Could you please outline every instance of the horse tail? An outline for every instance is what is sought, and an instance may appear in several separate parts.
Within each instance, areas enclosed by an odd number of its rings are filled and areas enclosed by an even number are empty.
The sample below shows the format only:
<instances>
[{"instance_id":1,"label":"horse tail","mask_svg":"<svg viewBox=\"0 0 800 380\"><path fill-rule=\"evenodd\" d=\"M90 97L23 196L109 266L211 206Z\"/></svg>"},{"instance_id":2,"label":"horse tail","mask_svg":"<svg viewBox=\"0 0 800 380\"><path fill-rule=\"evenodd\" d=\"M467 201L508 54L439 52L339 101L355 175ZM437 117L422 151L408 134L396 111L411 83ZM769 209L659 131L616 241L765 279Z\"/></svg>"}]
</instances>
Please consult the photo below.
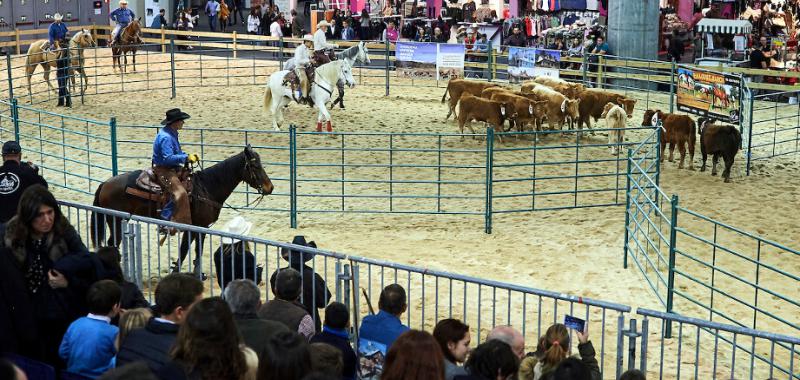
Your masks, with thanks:
<instances>
[{"instance_id":1,"label":"horse tail","mask_svg":"<svg viewBox=\"0 0 800 380\"><path fill-rule=\"evenodd\" d=\"M271 113L270 107L271 103L272 97L271 89L269 85L267 85L265 90L264 97L264 108L267 113Z\"/></svg>"},{"instance_id":2,"label":"horse tail","mask_svg":"<svg viewBox=\"0 0 800 380\"><path fill-rule=\"evenodd\" d=\"M93 211L91 216L90 223L90 229L91 239L93 247L98 247L98 242L102 243L105 239L105 226L104 219L103 215ZM103 184L101 183L96 190L93 202L93 206L100 207L100 194L102 190Z\"/></svg>"}]
</instances>

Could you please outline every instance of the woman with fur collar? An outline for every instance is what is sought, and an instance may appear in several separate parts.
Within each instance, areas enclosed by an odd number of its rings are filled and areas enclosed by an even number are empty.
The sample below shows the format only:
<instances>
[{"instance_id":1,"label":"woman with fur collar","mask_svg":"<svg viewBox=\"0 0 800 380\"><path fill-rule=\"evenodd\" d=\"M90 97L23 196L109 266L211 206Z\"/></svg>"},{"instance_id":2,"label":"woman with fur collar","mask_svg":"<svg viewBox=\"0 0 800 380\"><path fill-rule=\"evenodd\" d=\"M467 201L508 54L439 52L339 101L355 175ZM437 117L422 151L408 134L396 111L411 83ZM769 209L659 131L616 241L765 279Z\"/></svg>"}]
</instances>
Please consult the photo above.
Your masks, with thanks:
<instances>
[{"instance_id":1,"label":"woman with fur collar","mask_svg":"<svg viewBox=\"0 0 800 380\"><path fill-rule=\"evenodd\" d=\"M94 279L96 273L92 258L77 232L62 214L53 195L44 186L36 185L27 189L21 196L16 216L0 227L0 298L0 342L0 348L43 360L59 368L58 349L61 338L72 320L85 312L84 299L85 291Z\"/></svg>"}]
</instances>

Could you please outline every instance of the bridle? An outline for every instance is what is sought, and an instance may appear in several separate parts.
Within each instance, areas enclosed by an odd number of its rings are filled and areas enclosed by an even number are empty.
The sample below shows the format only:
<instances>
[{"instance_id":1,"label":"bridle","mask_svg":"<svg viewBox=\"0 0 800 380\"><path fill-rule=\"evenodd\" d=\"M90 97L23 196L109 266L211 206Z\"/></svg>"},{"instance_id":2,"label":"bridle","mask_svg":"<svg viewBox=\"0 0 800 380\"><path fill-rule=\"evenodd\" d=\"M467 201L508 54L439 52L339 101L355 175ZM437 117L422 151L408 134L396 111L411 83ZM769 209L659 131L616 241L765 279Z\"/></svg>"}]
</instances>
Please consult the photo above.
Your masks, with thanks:
<instances>
[{"instance_id":1,"label":"bridle","mask_svg":"<svg viewBox=\"0 0 800 380\"><path fill-rule=\"evenodd\" d=\"M244 181L258 190L258 196L252 201L247 203L243 208L255 207L262 201L265 195L263 191L263 182L259 181L256 171L258 168L257 159L254 157L248 157L249 153L245 153L245 167L246 175L250 181L243 178ZM220 203L203 196L198 195L194 195L198 200L219 209L226 208L234 209L234 211L241 212L241 209L231 205L227 202ZM198 167L203 170L202 164L198 163ZM254 186L249 182L258 183L258 186Z\"/></svg>"}]
</instances>

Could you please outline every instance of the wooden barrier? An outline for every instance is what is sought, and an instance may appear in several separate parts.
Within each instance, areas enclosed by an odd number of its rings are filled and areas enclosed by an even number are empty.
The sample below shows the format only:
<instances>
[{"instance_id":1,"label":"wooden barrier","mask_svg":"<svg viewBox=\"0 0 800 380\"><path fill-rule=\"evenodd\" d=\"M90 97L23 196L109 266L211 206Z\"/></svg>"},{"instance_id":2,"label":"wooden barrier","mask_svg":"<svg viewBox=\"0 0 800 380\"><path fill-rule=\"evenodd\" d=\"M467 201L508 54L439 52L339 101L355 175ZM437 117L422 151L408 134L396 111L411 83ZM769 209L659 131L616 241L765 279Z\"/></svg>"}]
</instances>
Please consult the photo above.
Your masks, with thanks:
<instances>
[{"instance_id":1,"label":"wooden barrier","mask_svg":"<svg viewBox=\"0 0 800 380\"><path fill-rule=\"evenodd\" d=\"M181 31L161 28L142 28L144 42L162 45L162 53L167 53L166 46L172 39L177 46L199 46L231 50L234 58L238 57L239 51L249 51L256 50L270 52L278 52L281 48L268 44L257 48L245 42L279 42L299 44L303 41L298 38L278 38L267 36L246 34L194 31ZM607 69L607 67L617 67L637 69L672 70L672 64L668 62L629 60L622 58L604 58L600 60L597 72L587 72L585 76L593 78L650 80L666 82L672 78L667 73L650 75L640 74L616 73ZM22 47L43 38L47 35L47 29L16 30L0 32L0 47L14 47L17 54L22 54ZM777 78L800 78L800 72L767 70L736 67L725 67L721 65L714 67L687 65L690 67L700 69L711 69L722 73L739 74L746 76L765 76ZM492 49L489 53L470 53L470 55L487 57L487 62L465 62L465 67L483 69L489 68L488 62L492 62L492 77L497 78L496 71L506 69L509 65L497 63L497 58L503 56L504 52ZM90 30L95 40L108 40L113 27L109 25L83 25L69 27L73 30L82 29ZM759 89L775 91L800 91L800 85L791 86L778 84L749 82L747 86L753 89ZM370 54L370 59L385 59L385 44L380 42L368 42L367 48L382 53ZM202 42L178 39L178 37L210 38L219 41ZM336 41L342 48L357 45L361 41ZM563 57L561 62L574 63L582 63L582 59L571 57ZM572 70L561 70L565 76L582 76L583 73ZM395 56L389 56L390 61L396 61ZM390 51L394 51L394 44L390 44ZM39 36L42 38L26 38L31 36ZM104 34L97 34L101 30Z\"/></svg>"}]
</instances>

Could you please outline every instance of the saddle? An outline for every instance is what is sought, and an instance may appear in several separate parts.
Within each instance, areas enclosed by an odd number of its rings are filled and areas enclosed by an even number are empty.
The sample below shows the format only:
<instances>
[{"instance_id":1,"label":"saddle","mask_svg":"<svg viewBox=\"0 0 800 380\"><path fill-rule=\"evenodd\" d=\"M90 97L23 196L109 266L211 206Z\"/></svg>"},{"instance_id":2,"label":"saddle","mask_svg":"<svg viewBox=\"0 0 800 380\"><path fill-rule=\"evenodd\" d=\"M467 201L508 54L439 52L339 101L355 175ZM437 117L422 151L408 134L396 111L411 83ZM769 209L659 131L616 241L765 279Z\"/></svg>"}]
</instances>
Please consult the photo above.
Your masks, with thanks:
<instances>
[{"instance_id":1,"label":"saddle","mask_svg":"<svg viewBox=\"0 0 800 380\"><path fill-rule=\"evenodd\" d=\"M131 173L128 178L125 191L128 194L143 199L156 202L161 206L167 202L169 194L164 192L152 168L146 168ZM180 170L178 176L187 192L191 197L193 186L191 173L187 170Z\"/></svg>"}]
</instances>

